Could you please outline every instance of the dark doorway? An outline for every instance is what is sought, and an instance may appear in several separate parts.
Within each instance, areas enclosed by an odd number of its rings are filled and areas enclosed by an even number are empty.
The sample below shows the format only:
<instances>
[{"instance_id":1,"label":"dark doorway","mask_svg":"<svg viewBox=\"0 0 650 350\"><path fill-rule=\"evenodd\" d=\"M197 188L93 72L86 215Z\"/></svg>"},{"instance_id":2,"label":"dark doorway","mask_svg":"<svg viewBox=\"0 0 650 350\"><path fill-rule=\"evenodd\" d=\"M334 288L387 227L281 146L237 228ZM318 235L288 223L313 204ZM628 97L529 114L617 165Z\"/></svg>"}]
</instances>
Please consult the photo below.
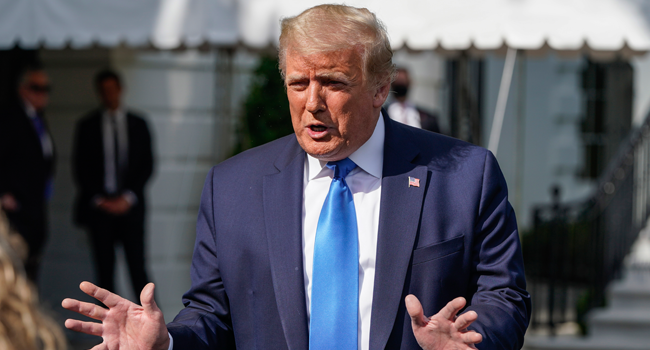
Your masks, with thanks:
<instances>
[{"instance_id":1,"label":"dark doorway","mask_svg":"<svg viewBox=\"0 0 650 350\"><path fill-rule=\"evenodd\" d=\"M482 106L484 63L483 59L471 58L465 53L457 58L449 59L446 64L447 81L449 85L448 103L449 109L450 132L452 136L477 145L482 145L481 134Z\"/></svg>"},{"instance_id":2,"label":"dark doorway","mask_svg":"<svg viewBox=\"0 0 650 350\"><path fill-rule=\"evenodd\" d=\"M603 63L586 60L585 66L582 77L582 85L584 96L584 115L581 127L581 134L585 148L584 157L584 166L581 174L583 178L597 179L602 173L607 165L616 155L619 146L629 133L631 128L633 89L633 67L627 62L619 61Z\"/></svg>"}]
</instances>

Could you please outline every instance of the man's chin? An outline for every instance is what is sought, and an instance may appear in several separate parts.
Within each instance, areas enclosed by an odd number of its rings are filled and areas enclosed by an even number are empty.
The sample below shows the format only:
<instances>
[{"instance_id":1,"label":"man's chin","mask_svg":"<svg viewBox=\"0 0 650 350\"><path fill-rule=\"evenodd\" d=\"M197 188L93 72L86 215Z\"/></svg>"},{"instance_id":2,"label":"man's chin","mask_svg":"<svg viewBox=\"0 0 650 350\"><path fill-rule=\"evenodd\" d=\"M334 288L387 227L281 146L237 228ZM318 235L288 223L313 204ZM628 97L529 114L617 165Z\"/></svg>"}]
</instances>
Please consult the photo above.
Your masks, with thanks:
<instances>
[{"instance_id":1,"label":"man's chin","mask_svg":"<svg viewBox=\"0 0 650 350\"><path fill-rule=\"evenodd\" d=\"M335 150L325 151L326 150L315 151L305 150L309 155L313 157L322 161L337 161L345 158L350 155L340 149L333 149Z\"/></svg>"},{"instance_id":2,"label":"man's chin","mask_svg":"<svg viewBox=\"0 0 650 350\"><path fill-rule=\"evenodd\" d=\"M353 152L346 152L342 144L332 139L324 140L315 140L310 138L306 140L298 138L299 143L302 149L311 156L322 161L335 161L343 159L349 156Z\"/></svg>"}]
</instances>

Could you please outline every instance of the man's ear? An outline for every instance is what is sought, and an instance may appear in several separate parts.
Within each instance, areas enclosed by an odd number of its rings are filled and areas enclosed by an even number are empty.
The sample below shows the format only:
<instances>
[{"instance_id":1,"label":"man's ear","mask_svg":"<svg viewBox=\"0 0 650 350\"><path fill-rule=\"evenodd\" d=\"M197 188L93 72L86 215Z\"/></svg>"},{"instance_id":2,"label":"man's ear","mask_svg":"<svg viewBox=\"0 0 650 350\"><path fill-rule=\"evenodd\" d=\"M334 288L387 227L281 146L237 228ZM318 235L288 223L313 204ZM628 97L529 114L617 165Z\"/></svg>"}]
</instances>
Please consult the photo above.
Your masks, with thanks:
<instances>
[{"instance_id":1,"label":"man's ear","mask_svg":"<svg viewBox=\"0 0 650 350\"><path fill-rule=\"evenodd\" d=\"M379 108L383 105L387 98L390 91L390 89L391 84L387 83L375 89L375 94L373 97L373 107L378 108Z\"/></svg>"}]
</instances>

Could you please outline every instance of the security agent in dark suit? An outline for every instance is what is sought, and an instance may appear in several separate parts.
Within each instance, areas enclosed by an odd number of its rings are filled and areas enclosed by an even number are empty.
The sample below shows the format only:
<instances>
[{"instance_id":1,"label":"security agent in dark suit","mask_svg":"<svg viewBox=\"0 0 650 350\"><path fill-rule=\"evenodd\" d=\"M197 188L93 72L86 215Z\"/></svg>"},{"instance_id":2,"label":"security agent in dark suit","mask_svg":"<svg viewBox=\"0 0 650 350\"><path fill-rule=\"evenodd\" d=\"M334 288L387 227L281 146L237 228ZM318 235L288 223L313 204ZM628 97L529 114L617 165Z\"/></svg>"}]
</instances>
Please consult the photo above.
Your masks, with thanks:
<instances>
[{"instance_id":1,"label":"security agent in dark suit","mask_svg":"<svg viewBox=\"0 0 650 350\"><path fill-rule=\"evenodd\" d=\"M387 34L372 12L342 5L320 5L283 21L279 52L295 133L236 156L214 167L206 179L201 201L191 273L192 286L183 298L185 307L167 327L153 299L153 284L141 291L142 307L84 281L80 289L107 305L111 311L66 298L62 306L102 321L98 323L66 320L67 328L104 337L104 342L96 350L127 347L153 349L430 349L520 349L530 316L530 295L526 292L522 258L514 213L508 202L505 181L493 155L485 149L457 140L397 123L381 112L395 70Z\"/></svg>"},{"instance_id":2,"label":"security agent in dark suit","mask_svg":"<svg viewBox=\"0 0 650 350\"><path fill-rule=\"evenodd\" d=\"M39 265L47 235L47 203L52 193L55 158L54 145L43 112L49 101L50 81L44 70L39 67L27 67L19 79L18 100L0 113L0 205L6 212L11 225L21 234L27 243L29 251L25 267L28 276L32 281L36 281Z\"/></svg>"},{"instance_id":3,"label":"security agent in dark suit","mask_svg":"<svg viewBox=\"0 0 650 350\"><path fill-rule=\"evenodd\" d=\"M145 203L144 188L152 173L153 163L150 134L145 119L123 108L121 101L122 85L120 77L114 71L106 70L97 74L95 81L97 91L103 106L92 111L82 118L76 126L73 152L73 174L78 190L74 209L75 222L89 231L99 285L109 290L114 290L115 244L122 243L128 263L132 286L137 295L149 281L145 267L144 241L145 225Z\"/></svg>"}]
</instances>

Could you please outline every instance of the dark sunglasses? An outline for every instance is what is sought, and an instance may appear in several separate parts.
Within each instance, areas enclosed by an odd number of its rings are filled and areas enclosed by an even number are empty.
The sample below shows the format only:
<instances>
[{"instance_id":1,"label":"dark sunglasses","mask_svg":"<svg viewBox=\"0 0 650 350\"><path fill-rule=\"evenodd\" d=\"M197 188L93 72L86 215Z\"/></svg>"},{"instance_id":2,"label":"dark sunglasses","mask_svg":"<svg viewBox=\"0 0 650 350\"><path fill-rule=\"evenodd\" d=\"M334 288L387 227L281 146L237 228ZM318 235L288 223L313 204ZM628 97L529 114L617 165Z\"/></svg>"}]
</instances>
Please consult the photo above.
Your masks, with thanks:
<instances>
[{"instance_id":1,"label":"dark sunglasses","mask_svg":"<svg viewBox=\"0 0 650 350\"><path fill-rule=\"evenodd\" d=\"M52 91L52 87L50 85L30 84L26 86L28 87L26 88L33 92L38 93L49 93Z\"/></svg>"}]
</instances>

